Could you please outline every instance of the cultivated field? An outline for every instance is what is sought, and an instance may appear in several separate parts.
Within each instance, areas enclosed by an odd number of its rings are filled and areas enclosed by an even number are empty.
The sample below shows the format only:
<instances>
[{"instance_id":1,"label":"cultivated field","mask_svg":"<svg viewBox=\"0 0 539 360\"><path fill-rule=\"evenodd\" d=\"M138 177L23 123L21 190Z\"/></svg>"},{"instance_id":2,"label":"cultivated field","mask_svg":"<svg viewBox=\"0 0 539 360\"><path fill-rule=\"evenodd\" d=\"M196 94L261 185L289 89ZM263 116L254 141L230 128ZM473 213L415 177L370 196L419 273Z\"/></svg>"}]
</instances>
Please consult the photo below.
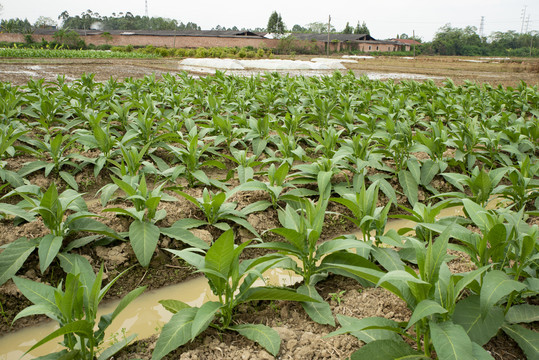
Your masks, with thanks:
<instances>
[{"instance_id":1,"label":"cultivated field","mask_svg":"<svg viewBox=\"0 0 539 360\"><path fill-rule=\"evenodd\" d=\"M178 60L4 60L0 65L0 191L0 246L0 339L12 345L0 358L16 358L31 346L10 339L10 334L50 317L61 327L44 340L63 341L58 353L45 358L106 358L127 359L345 359L436 358L445 359L538 359L539 164L539 78L537 61L431 58L406 59L378 58L345 65L353 72L337 72L322 76L289 76L267 73L244 77L222 74L200 77L175 72ZM166 322L138 325L157 329L155 336L134 341L136 328L104 332L121 312L134 312L128 305L151 289L162 291L160 301L149 306L163 307L174 314ZM213 295L194 305L170 297L168 286L205 274ZM371 72L431 75L454 80L371 80L361 75ZM279 269L299 282L286 286L263 282L271 270ZM115 310L106 316L97 315L98 303L116 300Z\"/></svg>"}]
</instances>

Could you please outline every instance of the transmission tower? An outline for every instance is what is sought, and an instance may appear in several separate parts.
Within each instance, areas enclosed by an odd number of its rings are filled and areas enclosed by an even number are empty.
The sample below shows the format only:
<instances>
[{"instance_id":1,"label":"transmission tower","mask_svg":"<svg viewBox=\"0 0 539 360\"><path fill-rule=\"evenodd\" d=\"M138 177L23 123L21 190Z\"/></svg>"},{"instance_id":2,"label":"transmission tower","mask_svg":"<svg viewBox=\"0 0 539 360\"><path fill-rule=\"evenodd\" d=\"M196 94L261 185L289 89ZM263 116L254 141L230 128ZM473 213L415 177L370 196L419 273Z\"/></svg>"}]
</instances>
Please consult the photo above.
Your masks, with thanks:
<instances>
[{"instance_id":1,"label":"transmission tower","mask_svg":"<svg viewBox=\"0 0 539 360\"><path fill-rule=\"evenodd\" d=\"M481 19L479 31L479 35L482 39L483 36L484 28L484 16L481 16Z\"/></svg>"},{"instance_id":2,"label":"transmission tower","mask_svg":"<svg viewBox=\"0 0 539 360\"><path fill-rule=\"evenodd\" d=\"M145 0L145 16L148 17L149 17L148 12L148 2L149 1Z\"/></svg>"},{"instance_id":3,"label":"transmission tower","mask_svg":"<svg viewBox=\"0 0 539 360\"><path fill-rule=\"evenodd\" d=\"M520 33L522 34L524 29L524 25L526 17L526 10L527 6L524 6L521 13L521 28Z\"/></svg>"},{"instance_id":4,"label":"transmission tower","mask_svg":"<svg viewBox=\"0 0 539 360\"><path fill-rule=\"evenodd\" d=\"M527 17L526 22L525 33L527 34L528 32L530 20L530 14L528 14Z\"/></svg>"}]
</instances>

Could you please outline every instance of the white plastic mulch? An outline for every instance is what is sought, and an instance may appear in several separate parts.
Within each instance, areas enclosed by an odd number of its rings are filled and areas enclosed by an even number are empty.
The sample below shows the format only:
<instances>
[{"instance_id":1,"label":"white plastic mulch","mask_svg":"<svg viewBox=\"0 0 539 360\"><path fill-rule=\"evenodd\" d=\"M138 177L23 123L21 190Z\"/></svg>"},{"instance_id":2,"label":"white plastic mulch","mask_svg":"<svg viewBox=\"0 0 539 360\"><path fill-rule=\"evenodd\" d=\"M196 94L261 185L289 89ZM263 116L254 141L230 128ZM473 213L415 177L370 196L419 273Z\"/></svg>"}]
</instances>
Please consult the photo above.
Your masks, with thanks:
<instances>
[{"instance_id":1,"label":"white plastic mulch","mask_svg":"<svg viewBox=\"0 0 539 360\"><path fill-rule=\"evenodd\" d=\"M314 58L310 61L294 60L268 59L225 59L203 58L188 58L181 61L178 69L201 74L213 74L218 70L237 75L244 76L250 76L262 72L269 71L273 71L290 75L320 76L326 74L330 74L335 70L344 70L347 68L341 63L357 63L357 59L372 59L375 57L367 56L345 56L341 59L329 58ZM371 79L379 80L390 79L442 79L442 77L418 74L392 73L363 72L356 75L364 75Z\"/></svg>"},{"instance_id":2,"label":"white plastic mulch","mask_svg":"<svg viewBox=\"0 0 539 360\"><path fill-rule=\"evenodd\" d=\"M341 62L345 60L335 59L324 59L318 58L311 61L291 60L269 59L250 60L232 59L195 58L189 58L180 61L180 69L186 69L185 66L190 69L197 68L202 70L206 69L211 70L215 69L224 70L246 70L250 69L255 70L340 70L345 69ZM201 71L204 72L212 72L210 71Z\"/></svg>"},{"instance_id":3,"label":"white plastic mulch","mask_svg":"<svg viewBox=\"0 0 539 360\"><path fill-rule=\"evenodd\" d=\"M343 55L343 58L348 59L375 59L375 57L374 56L360 55Z\"/></svg>"}]
</instances>

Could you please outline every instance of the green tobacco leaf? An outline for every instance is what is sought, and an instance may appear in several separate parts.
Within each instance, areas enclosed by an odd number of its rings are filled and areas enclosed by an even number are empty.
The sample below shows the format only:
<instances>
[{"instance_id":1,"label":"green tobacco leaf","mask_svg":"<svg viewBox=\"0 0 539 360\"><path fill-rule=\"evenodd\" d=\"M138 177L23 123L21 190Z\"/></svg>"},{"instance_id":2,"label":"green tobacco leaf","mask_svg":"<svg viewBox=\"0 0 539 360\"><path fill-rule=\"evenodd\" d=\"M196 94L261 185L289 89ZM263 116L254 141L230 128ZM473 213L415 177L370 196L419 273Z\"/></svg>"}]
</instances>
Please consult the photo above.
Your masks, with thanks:
<instances>
[{"instance_id":1,"label":"green tobacco leaf","mask_svg":"<svg viewBox=\"0 0 539 360\"><path fill-rule=\"evenodd\" d=\"M440 360L474 360L472 353L473 349L472 342L464 330L460 325L456 325L450 322L437 323L433 321L429 322L433 345Z\"/></svg>"},{"instance_id":2,"label":"green tobacco leaf","mask_svg":"<svg viewBox=\"0 0 539 360\"><path fill-rule=\"evenodd\" d=\"M490 355L491 354L478 344L474 342L472 342L472 348L473 356L474 360L494 360L494 358Z\"/></svg>"},{"instance_id":3,"label":"green tobacco leaf","mask_svg":"<svg viewBox=\"0 0 539 360\"><path fill-rule=\"evenodd\" d=\"M51 316L53 314L58 313L58 310L49 304L40 304L36 305L32 305L23 309L23 310L18 313L12 321L12 323L19 319L27 316L44 314L45 315Z\"/></svg>"},{"instance_id":4,"label":"green tobacco leaf","mask_svg":"<svg viewBox=\"0 0 539 360\"><path fill-rule=\"evenodd\" d=\"M285 239L299 250L303 250L304 242L303 235L293 229L281 228L277 228L269 230L274 233L284 237Z\"/></svg>"},{"instance_id":5,"label":"green tobacco leaf","mask_svg":"<svg viewBox=\"0 0 539 360\"><path fill-rule=\"evenodd\" d=\"M377 360L400 359L429 359L420 353L412 349L409 345L402 341L388 340L376 340L365 345L351 355L351 360Z\"/></svg>"},{"instance_id":6,"label":"green tobacco leaf","mask_svg":"<svg viewBox=\"0 0 539 360\"><path fill-rule=\"evenodd\" d=\"M539 360L539 333L535 331L525 328L519 325L503 325L502 328L504 332L517 342L521 349L522 349L529 360Z\"/></svg>"},{"instance_id":7,"label":"green tobacco leaf","mask_svg":"<svg viewBox=\"0 0 539 360\"><path fill-rule=\"evenodd\" d=\"M377 286L381 286L385 282L401 281L405 282L409 282L427 285L431 285L424 281L419 278L412 275L404 270L395 270L387 273L382 276L378 281Z\"/></svg>"},{"instance_id":8,"label":"green tobacco leaf","mask_svg":"<svg viewBox=\"0 0 539 360\"><path fill-rule=\"evenodd\" d=\"M433 179L438 173L440 169L438 164L432 160L428 159L423 164L421 168L421 178L420 183L425 186L430 184Z\"/></svg>"},{"instance_id":9,"label":"green tobacco leaf","mask_svg":"<svg viewBox=\"0 0 539 360\"><path fill-rule=\"evenodd\" d=\"M35 282L28 279L20 278L15 276L13 279L14 283L24 296L34 304L44 304L48 306L56 307L54 300L54 295L55 289L48 285L40 283Z\"/></svg>"},{"instance_id":10,"label":"green tobacco leaf","mask_svg":"<svg viewBox=\"0 0 539 360\"><path fill-rule=\"evenodd\" d=\"M17 216L29 222L33 221L34 219L34 215L15 205L4 203L0 203L0 213L6 214L14 216Z\"/></svg>"},{"instance_id":11,"label":"green tobacco leaf","mask_svg":"<svg viewBox=\"0 0 539 360\"><path fill-rule=\"evenodd\" d=\"M60 171L59 174L62 179L73 189L77 191L78 191L78 185L74 177L74 176L69 173L64 171Z\"/></svg>"},{"instance_id":12,"label":"green tobacco leaf","mask_svg":"<svg viewBox=\"0 0 539 360\"><path fill-rule=\"evenodd\" d=\"M44 168L49 164L45 161L35 161L24 165L18 172L18 173L21 177L25 177L25 176L43 168Z\"/></svg>"},{"instance_id":13,"label":"green tobacco leaf","mask_svg":"<svg viewBox=\"0 0 539 360\"><path fill-rule=\"evenodd\" d=\"M264 287L256 287L248 289L245 293L244 292L241 296L238 302L245 302L255 300L277 300L298 301L303 302L316 301L316 300L306 295L298 293L292 290L284 288Z\"/></svg>"},{"instance_id":14,"label":"green tobacco leaf","mask_svg":"<svg viewBox=\"0 0 539 360\"><path fill-rule=\"evenodd\" d=\"M385 340L400 341L402 340L398 333L401 331L398 323L392 320L380 317L374 317L359 319L339 314L336 315L341 328L327 335L327 337L348 333L356 337L363 342L368 343L379 340Z\"/></svg>"},{"instance_id":15,"label":"green tobacco leaf","mask_svg":"<svg viewBox=\"0 0 539 360\"><path fill-rule=\"evenodd\" d=\"M529 323L539 321L539 305L522 304L520 305L515 305L510 308L505 317L505 320L510 323Z\"/></svg>"},{"instance_id":16,"label":"green tobacco leaf","mask_svg":"<svg viewBox=\"0 0 539 360\"><path fill-rule=\"evenodd\" d=\"M207 222L202 220L188 218L184 218L177 221L173 224L171 228L178 228L189 229L199 227L207 224Z\"/></svg>"},{"instance_id":17,"label":"green tobacco leaf","mask_svg":"<svg viewBox=\"0 0 539 360\"><path fill-rule=\"evenodd\" d=\"M183 227L179 226L178 227L175 222L171 227L167 228L160 228L161 233L172 238L183 242L193 247L204 249L209 249L209 245L199 238L194 235L190 231Z\"/></svg>"},{"instance_id":18,"label":"green tobacco leaf","mask_svg":"<svg viewBox=\"0 0 539 360\"><path fill-rule=\"evenodd\" d=\"M243 324L241 325L237 325L230 327L230 329L236 331L249 339L258 343L269 352L276 357L280 349L281 340L279 334L273 329L267 326L260 324Z\"/></svg>"},{"instance_id":19,"label":"green tobacco leaf","mask_svg":"<svg viewBox=\"0 0 539 360\"><path fill-rule=\"evenodd\" d=\"M169 322L165 324L155 346L152 356L152 360L159 360L178 347L183 345L192 339L191 334L191 327L197 312L199 308L185 308L173 315Z\"/></svg>"},{"instance_id":20,"label":"green tobacco leaf","mask_svg":"<svg viewBox=\"0 0 539 360\"><path fill-rule=\"evenodd\" d=\"M394 249L377 247L373 247L372 252L374 257L387 271L400 270L404 270L404 264L399 255Z\"/></svg>"},{"instance_id":21,"label":"green tobacco leaf","mask_svg":"<svg viewBox=\"0 0 539 360\"><path fill-rule=\"evenodd\" d=\"M73 221L70 225L70 230L76 232L80 232L82 231L95 233L111 237L120 240L124 240L118 233L109 227L99 221L92 218L87 217L85 218L80 218Z\"/></svg>"},{"instance_id":22,"label":"green tobacco leaf","mask_svg":"<svg viewBox=\"0 0 539 360\"><path fill-rule=\"evenodd\" d=\"M471 340L480 345L486 344L498 332L504 321L504 317L503 310L498 307L494 307L489 310L486 317L482 318L480 308L480 300L479 296L470 296L457 303L453 316L453 322L460 325L464 328Z\"/></svg>"},{"instance_id":23,"label":"green tobacco leaf","mask_svg":"<svg viewBox=\"0 0 539 360\"><path fill-rule=\"evenodd\" d=\"M409 203L413 206L417 203L418 199L418 184L414 177L408 170L403 170L398 173L399 182L403 189L404 193L408 199Z\"/></svg>"},{"instance_id":24,"label":"green tobacco leaf","mask_svg":"<svg viewBox=\"0 0 539 360\"><path fill-rule=\"evenodd\" d=\"M228 277L231 265L234 259L234 234L232 230L228 230L218 238L207 252L205 258L205 267L218 273L225 277ZM223 293L225 284L224 279L207 273L206 273L206 275L217 289L217 293Z\"/></svg>"},{"instance_id":25,"label":"green tobacco leaf","mask_svg":"<svg viewBox=\"0 0 539 360\"><path fill-rule=\"evenodd\" d=\"M89 321L85 320L78 320L80 321L71 322L51 333L31 347L25 354L33 350L51 340L57 337L67 334L72 333L76 333L84 335L87 338L91 337L92 333L92 325Z\"/></svg>"},{"instance_id":26,"label":"green tobacco leaf","mask_svg":"<svg viewBox=\"0 0 539 360\"><path fill-rule=\"evenodd\" d=\"M341 250L345 250L354 248L365 244L354 237L348 237L346 238L339 238L331 240L324 242L317 248L316 253L316 257L320 258L324 255L333 253Z\"/></svg>"},{"instance_id":27,"label":"green tobacco leaf","mask_svg":"<svg viewBox=\"0 0 539 360\"><path fill-rule=\"evenodd\" d=\"M463 199L462 202L467 213L470 218L474 223L474 224L478 226L483 233L486 233L488 228L488 220L485 213L488 211L481 206L469 199Z\"/></svg>"},{"instance_id":28,"label":"green tobacco leaf","mask_svg":"<svg viewBox=\"0 0 539 360\"><path fill-rule=\"evenodd\" d=\"M160 300L159 303L168 311L174 314L181 310L186 308L190 308L191 306L179 300L168 299L166 300Z\"/></svg>"},{"instance_id":29,"label":"green tobacco leaf","mask_svg":"<svg viewBox=\"0 0 539 360\"><path fill-rule=\"evenodd\" d=\"M40 270L42 274L58 254L61 247L63 241L63 237L59 236L55 236L51 234L48 234L41 239L39 245L38 250Z\"/></svg>"},{"instance_id":30,"label":"green tobacco leaf","mask_svg":"<svg viewBox=\"0 0 539 360\"><path fill-rule=\"evenodd\" d=\"M415 159L411 158L407 160L407 166L409 171L412 175L416 182L420 183L420 178L421 174L419 162Z\"/></svg>"},{"instance_id":31,"label":"green tobacco leaf","mask_svg":"<svg viewBox=\"0 0 539 360\"><path fill-rule=\"evenodd\" d=\"M302 306L311 319L316 322L320 324L328 324L335 327L335 321L329 305L317 292L314 286L301 285L297 290L298 293L306 295L320 302L301 302Z\"/></svg>"},{"instance_id":32,"label":"green tobacco leaf","mask_svg":"<svg viewBox=\"0 0 539 360\"><path fill-rule=\"evenodd\" d=\"M4 284L9 279L14 276L24 263L28 257L34 250L36 246L36 242L23 237L22 237L9 244L0 254L0 286Z\"/></svg>"},{"instance_id":33,"label":"green tobacco leaf","mask_svg":"<svg viewBox=\"0 0 539 360\"><path fill-rule=\"evenodd\" d=\"M147 267L150 262L157 245L159 239L160 231L157 226L148 222L143 222L136 220L131 223L129 230L129 236L132 247L139 262L143 267Z\"/></svg>"},{"instance_id":34,"label":"green tobacco leaf","mask_svg":"<svg viewBox=\"0 0 539 360\"><path fill-rule=\"evenodd\" d=\"M96 277L92 267L87 259L82 256L77 254L72 254L63 252L58 255L62 269L67 273L71 273L75 275L79 274L79 279L85 288L85 291L89 291L92 287L95 281Z\"/></svg>"},{"instance_id":35,"label":"green tobacco leaf","mask_svg":"<svg viewBox=\"0 0 539 360\"><path fill-rule=\"evenodd\" d=\"M264 211L265 210L272 205L269 201L265 200L261 200L254 203L248 205L241 210L242 213L246 215L256 212Z\"/></svg>"},{"instance_id":36,"label":"green tobacco leaf","mask_svg":"<svg viewBox=\"0 0 539 360\"><path fill-rule=\"evenodd\" d=\"M440 305L436 302L431 300L426 299L417 304L411 317L406 328L407 329L409 328L418 321L428 316L435 314L443 314L448 312Z\"/></svg>"},{"instance_id":37,"label":"green tobacco leaf","mask_svg":"<svg viewBox=\"0 0 539 360\"><path fill-rule=\"evenodd\" d=\"M527 286L517 281L513 280L506 274L502 271L498 270L493 270L486 273L483 280L483 284L481 288L480 296L481 314L484 318L494 305L500 300L514 291L521 291Z\"/></svg>"},{"instance_id":38,"label":"green tobacco leaf","mask_svg":"<svg viewBox=\"0 0 539 360\"><path fill-rule=\"evenodd\" d=\"M207 328L213 319L218 310L222 307L221 303L209 301L203 304L198 310L191 326L191 337L194 338L197 336Z\"/></svg>"}]
</instances>

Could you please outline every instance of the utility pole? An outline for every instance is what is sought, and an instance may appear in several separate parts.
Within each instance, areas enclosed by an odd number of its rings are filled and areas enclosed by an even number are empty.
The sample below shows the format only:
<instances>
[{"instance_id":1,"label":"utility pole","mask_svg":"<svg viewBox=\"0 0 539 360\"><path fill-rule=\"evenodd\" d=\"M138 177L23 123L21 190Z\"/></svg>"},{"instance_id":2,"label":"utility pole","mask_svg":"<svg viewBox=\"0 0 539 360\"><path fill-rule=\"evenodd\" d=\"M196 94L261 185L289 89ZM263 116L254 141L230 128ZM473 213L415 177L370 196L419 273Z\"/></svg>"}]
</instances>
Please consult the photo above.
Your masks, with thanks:
<instances>
[{"instance_id":1,"label":"utility pole","mask_svg":"<svg viewBox=\"0 0 539 360\"><path fill-rule=\"evenodd\" d=\"M520 32L522 35L524 28L524 24L526 17L526 10L527 6L525 5L521 13L521 18L522 22L521 23L521 28Z\"/></svg>"},{"instance_id":2,"label":"utility pole","mask_svg":"<svg viewBox=\"0 0 539 360\"><path fill-rule=\"evenodd\" d=\"M415 47L415 30L413 30L413 41L414 39L413 48L413 56L415 59L416 54Z\"/></svg>"},{"instance_id":3,"label":"utility pole","mask_svg":"<svg viewBox=\"0 0 539 360\"><path fill-rule=\"evenodd\" d=\"M327 45L327 56L329 56L330 40L330 29L331 15L329 15L328 22L328 28Z\"/></svg>"},{"instance_id":4,"label":"utility pole","mask_svg":"<svg viewBox=\"0 0 539 360\"><path fill-rule=\"evenodd\" d=\"M483 38L484 26L484 16L481 16L481 19L479 31L479 35L482 39Z\"/></svg>"},{"instance_id":5,"label":"utility pole","mask_svg":"<svg viewBox=\"0 0 539 360\"><path fill-rule=\"evenodd\" d=\"M149 18L148 11L148 2L149 1L145 0L145 16Z\"/></svg>"}]
</instances>

